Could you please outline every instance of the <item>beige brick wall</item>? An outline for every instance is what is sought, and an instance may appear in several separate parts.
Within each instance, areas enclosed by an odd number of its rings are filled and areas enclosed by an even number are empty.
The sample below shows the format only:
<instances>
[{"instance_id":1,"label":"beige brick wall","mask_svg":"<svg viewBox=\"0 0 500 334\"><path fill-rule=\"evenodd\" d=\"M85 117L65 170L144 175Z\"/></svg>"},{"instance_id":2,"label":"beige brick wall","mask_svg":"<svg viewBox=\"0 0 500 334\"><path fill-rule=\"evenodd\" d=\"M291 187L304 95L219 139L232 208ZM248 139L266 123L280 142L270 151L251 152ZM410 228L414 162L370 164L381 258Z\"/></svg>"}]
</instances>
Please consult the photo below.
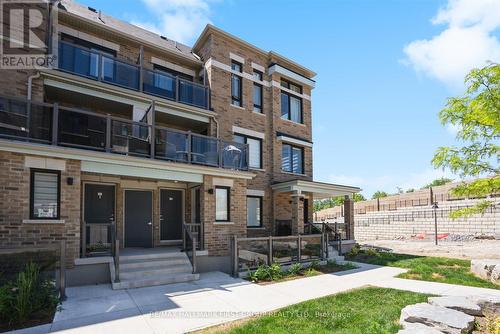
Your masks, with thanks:
<instances>
[{"instance_id":1,"label":"beige brick wall","mask_svg":"<svg viewBox=\"0 0 500 334\"><path fill-rule=\"evenodd\" d=\"M61 240L66 240L68 266L73 266L73 259L79 257L80 221L80 162L75 160L66 160L66 169L61 172L61 199L60 218L65 223L27 223L22 220L29 220L30 186L30 168L25 167L25 155L1 151L0 156L0 245L4 248L12 248L38 246L58 245ZM74 180L73 185L67 185L66 179L71 176Z\"/></svg>"}]
</instances>

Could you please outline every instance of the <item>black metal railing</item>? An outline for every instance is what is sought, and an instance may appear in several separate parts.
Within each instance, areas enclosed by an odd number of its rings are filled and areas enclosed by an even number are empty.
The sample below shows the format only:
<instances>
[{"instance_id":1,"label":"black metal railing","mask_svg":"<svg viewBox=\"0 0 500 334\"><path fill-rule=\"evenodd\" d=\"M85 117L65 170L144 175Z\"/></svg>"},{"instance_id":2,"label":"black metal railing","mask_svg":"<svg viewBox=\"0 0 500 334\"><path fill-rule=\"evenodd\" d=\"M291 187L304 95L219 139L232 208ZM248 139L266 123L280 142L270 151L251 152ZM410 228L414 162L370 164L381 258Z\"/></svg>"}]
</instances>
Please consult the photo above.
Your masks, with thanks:
<instances>
[{"instance_id":1,"label":"black metal railing","mask_svg":"<svg viewBox=\"0 0 500 334\"><path fill-rule=\"evenodd\" d=\"M183 223L182 230L183 250L187 255L192 265L192 272L193 274L197 272L197 257L196 253L197 253L198 242L200 233L196 233L192 231L192 226L188 226L187 224ZM194 224L189 224L192 225Z\"/></svg>"},{"instance_id":2,"label":"black metal railing","mask_svg":"<svg viewBox=\"0 0 500 334\"><path fill-rule=\"evenodd\" d=\"M281 236L258 237L252 238L240 238L234 235L231 241L232 273L237 276L239 272L255 269L260 265L269 265L275 263L283 265L294 263L307 262L317 260L323 260L328 257L324 234L311 234L309 235Z\"/></svg>"},{"instance_id":3,"label":"black metal railing","mask_svg":"<svg viewBox=\"0 0 500 334\"><path fill-rule=\"evenodd\" d=\"M7 97L0 97L0 138L4 138L69 147L158 159L179 162L239 170L248 170L248 145L184 131L177 130L122 118L73 108L61 107L57 104L42 103Z\"/></svg>"},{"instance_id":4,"label":"black metal railing","mask_svg":"<svg viewBox=\"0 0 500 334\"><path fill-rule=\"evenodd\" d=\"M209 109L209 87L177 77L161 71L148 69L144 68L139 65L120 60L113 56L103 52L88 49L68 42L59 41L59 61L58 66L60 70L88 78L93 80L97 80L129 89L140 91L167 99L205 109Z\"/></svg>"}]
</instances>

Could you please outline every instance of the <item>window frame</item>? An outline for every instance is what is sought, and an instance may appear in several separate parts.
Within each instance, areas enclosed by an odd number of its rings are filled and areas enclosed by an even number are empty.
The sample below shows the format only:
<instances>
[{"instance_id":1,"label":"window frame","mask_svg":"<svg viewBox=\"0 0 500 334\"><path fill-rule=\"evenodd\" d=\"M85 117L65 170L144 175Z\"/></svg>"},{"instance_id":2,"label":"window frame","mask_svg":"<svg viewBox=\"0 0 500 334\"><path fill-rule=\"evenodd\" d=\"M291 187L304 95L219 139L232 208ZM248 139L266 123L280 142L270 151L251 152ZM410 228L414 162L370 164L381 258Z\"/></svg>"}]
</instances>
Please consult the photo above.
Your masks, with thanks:
<instances>
[{"instance_id":1,"label":"window frame","mask_svg":"<svg viewBox=\"0 0 500 334\"><path fill-rule=\"evenodd\" d=\"M297 84L288 80L281 78L280 81L280 86L288 89L296 93L297 94L301 94L303 93L303 89L302 85ZM292 85L299 88L299 92L296 91L291 88L291 84ZM284 86L283 84L284 82Z\"/></svg>"},{"instance_id":2,"label":"window frame","mask_svg":"<svg viewBox=\"0 0 500 334\"><path fill-rule=\"evenodd\" d=\"M299 146L290 144L288 143L282 143L282 147L281 160L282 158L281 165L281 171L283 172L300 175L305 175L305 158L304 160L305 152L304 147ZM301 162L301 171L300 173L293 170L293 154L294 148L300 150L301 152L302 157ZM283 149L285 145L290 147L291 152L290 163L291 170L290 171L283 169Z\"/></svg>"},{"instance_id":3,"label":"window frame","mask_svg":"<svg viewBox=\"0 0 500 334\"><path fill-rule=\"evenodd\" d=\"M231 188L226 186L216 186L215 189L215 221L218 222L230 222L230 216L231 199L230 201L231 195ZM227 208L226 206L227 219L223 220L217 219L217 190L221 189L219 190L225 190L227 195Z\"/></svg>"},{"instance_id":4,"label":"window frame","mask_svg":"<svg viewBox=\"0 0 500 334\"><path fill-rule=\"evenodd\" d=\"M250 166L250 158L248 158L248 167L251 169L263 169L263 140L260 138L255 137L246 135L239 133L234 133L233 136L233 141L236 136L244 138L244 144L248 145L249 154L248 154L250 157L250 146L248 143L248 138L259 141L260 146L259 151L260 149L259 166L260 167Z\"/></svg>"},{"instance_id":5,"label":"window frame","mask_svg":"<svg viewBox=\"0 0 500 334\"><path fill-rule=\"evenodd\" d=\"M255 90L256 86L260 91L260 99L259 104L256 104L255 98L254 94L252 94L253 106L253 111L257 113L263 113L263 85L256 82L253 83L253 87ZM263 73L260 71L254 69L253 72L253 78L256 80L262 81L263 79ZM251 92L254 93L254 91Z\"/></svg>"},{"instance_id":6,"label":"window frame","mask_svg":"<svg viewBox=\"0 0 500 334\"><path fill-rule=\"evenodd\" d=\"M281 119L287 120L298 124L304 124L303 105L303 98L299 97L294 94L281 90L281 94L286 96L288 101L287 106L288 104L287 117L284 117L284 115L281 115ZM300 102L300 122L295 122L297 121L292 120L291 105L291 99L292 97L299 100ZM281 101L281 97L280 99L280 105L281 113L283 107Z\"/></svg>"},{"instance_id":7,"label":"window frame","mask_svg":"<svg viewBox=\"0 0 500 334\"><path fill-rule=\"evenodd\" d=\"M59 220L61 216L60 214L61 204L61 171L55 170L48 170L44 169L30 168L30 203L29 212L30 220ZM56 217L36 217L34 214L34 188L35 174L38 173L53 174L57 175L57 210Z\"/></svg>"},{"instance_id":8,"label":"window frame","mask_svg":"<svg viewBox=\"0 0 500 334\"><path fill-rule=\"evenodd\" d=\"M231 93L230 91L231 99L231 105L239 107L243 107L243 78L242 74L243 66L242 64L234 60L231 60L231 69L233 72L231 72ZM236 78L234 77L238 78L239 85L238 90L239 97L235 97L233 94L233 78ZM233 65L238 65L239 67L239 71L237 71L233 69ZM233 73L237 72L241 74L239 74Z\"/></svg>"},{"instance_id":9,"label":"window frame","mask_svg":"<svg viewBox=\"0 0 500 334\"><path fill-rule=\"evenodd\" d=\"M249 226L248 223L248 202L247 205L247 220L246 227L249 229L258 228L262 228L263 226L263 198L262 196L248 195L247 194L247 199L250 198L255 198L259 199L259 223L261 223L257 226Z\"/></svg>"}]
</instances>

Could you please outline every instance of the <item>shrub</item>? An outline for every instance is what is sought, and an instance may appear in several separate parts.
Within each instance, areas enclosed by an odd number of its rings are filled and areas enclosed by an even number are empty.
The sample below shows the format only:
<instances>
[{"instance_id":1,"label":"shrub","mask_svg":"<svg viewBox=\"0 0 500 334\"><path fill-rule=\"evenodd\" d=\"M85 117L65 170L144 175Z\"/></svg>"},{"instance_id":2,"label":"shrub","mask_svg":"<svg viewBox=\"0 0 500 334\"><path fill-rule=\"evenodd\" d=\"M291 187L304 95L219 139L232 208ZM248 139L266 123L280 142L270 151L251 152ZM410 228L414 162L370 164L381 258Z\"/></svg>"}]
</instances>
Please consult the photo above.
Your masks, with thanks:
<instances>
[{"instance_id":1,"label":"shrub","mask_svg":"<svg viewBox=\"0 0 500 334\"><path fill-rule=\"evenodd\" d=\"M320 268L320 262L317 260L315 260L311 262L309 268L315 270L319 270Z\"/></svg>"},{"instance_id":2,"label":"shrub","mask_svg":"<svg viewBox=\"0 0 500 334\"><path fill-rule=\"evenodd\" d=\"M272 281L281 279L283 276L283 274L281 270L281 266L277 263L275 263L270 266L264 265L260 265L253 273L249 271L249 272L248 276L250 280L254 282L265 281Z\"/></svg>"},{"instance_id":3,"label":"shrub","mask_svg":"<svg viewBox=\"0 0 500 334\"><path fill-rule=\"evenodd\" d=\"M40 274L40 267L30 261L26 266L24 270L17 275L17 280L9 282L0 287L0 320L4 323L18 327L28 320L33 318L36 313L52 313L58 302L56 289L53 281L44 279Z\"/></svg>"},{"instance_id":4,"label":"shrub","mask_svg":"<svg viewBox=\"0 0 500 334\"><path fill-rule=\"evenodd\" d=\"M359 245L360 244L355 244L347 254L348 257L356 257L359 253L361 249Z\"/></svg>"},{"instance_id":5,"label":"shrub","mask_svg":"<svg viewBox=\"0 0 500 334\"><path fill-rule=\"evenodd\" d=\"M269 268L270 276L271 280L276 280L281 279L283 275L280 264L276 263L273 263Z\"/></svg>"},{"instance_id":6,"label":"shrub","mask_svg":"<svg viewBox=\"0 0 500 334\"><path fill-rule=\"evenodd\" d=\"M371 248L368 248L365 252L366 255L371 257L375 257L379 256L379 252L375 249Z\"/></svg>"},{"instance_id":7,"label":"shrub","mask_svg":"<svg viewBox=\"0 0 500 334\"><path fill-rule=\"evenodd\" d=\"M288 274L294 276L298 275L302 269L302 265L299 263L295 263L291 265L288 270Z\"/></svg>"}]
</instances>

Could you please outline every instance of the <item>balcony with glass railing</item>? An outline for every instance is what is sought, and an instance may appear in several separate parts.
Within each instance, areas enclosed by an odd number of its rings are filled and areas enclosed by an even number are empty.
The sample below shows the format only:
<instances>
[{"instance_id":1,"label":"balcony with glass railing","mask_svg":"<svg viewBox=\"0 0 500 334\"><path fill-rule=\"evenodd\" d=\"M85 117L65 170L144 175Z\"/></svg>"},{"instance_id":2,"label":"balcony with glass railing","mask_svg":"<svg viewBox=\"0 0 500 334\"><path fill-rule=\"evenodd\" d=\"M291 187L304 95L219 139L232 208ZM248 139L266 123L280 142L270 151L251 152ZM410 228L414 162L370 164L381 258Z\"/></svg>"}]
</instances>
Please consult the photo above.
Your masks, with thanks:
<instances>
[{"instance_id":1,"label":"balcony with glass railing","mask_svg":"<svg viewBox=\"0 0 500 334\"><path fill-rule=\"evenodd\" d=\"M99 51L91 50L63 41L59 41L59 58L58 69L73 74L114 85L133 90L204 109L209 109L209 88L205 86L186 80L180 78L161 71L153 70L120 60L108 54Z\"/></svg>"},{"instance_id":2,"label":"balcony with glass railing","mask_svg":"<svg viewBox=\"0 0 500 334\"><path fill-rule=\"evenodd\" d=\"M238 170L248 170L248 145L190 132L134 121L120 117L46 103L42 103L7 97L0 97L0 138L97 151L176 162Z\"/></svg>"}]
</instances>

